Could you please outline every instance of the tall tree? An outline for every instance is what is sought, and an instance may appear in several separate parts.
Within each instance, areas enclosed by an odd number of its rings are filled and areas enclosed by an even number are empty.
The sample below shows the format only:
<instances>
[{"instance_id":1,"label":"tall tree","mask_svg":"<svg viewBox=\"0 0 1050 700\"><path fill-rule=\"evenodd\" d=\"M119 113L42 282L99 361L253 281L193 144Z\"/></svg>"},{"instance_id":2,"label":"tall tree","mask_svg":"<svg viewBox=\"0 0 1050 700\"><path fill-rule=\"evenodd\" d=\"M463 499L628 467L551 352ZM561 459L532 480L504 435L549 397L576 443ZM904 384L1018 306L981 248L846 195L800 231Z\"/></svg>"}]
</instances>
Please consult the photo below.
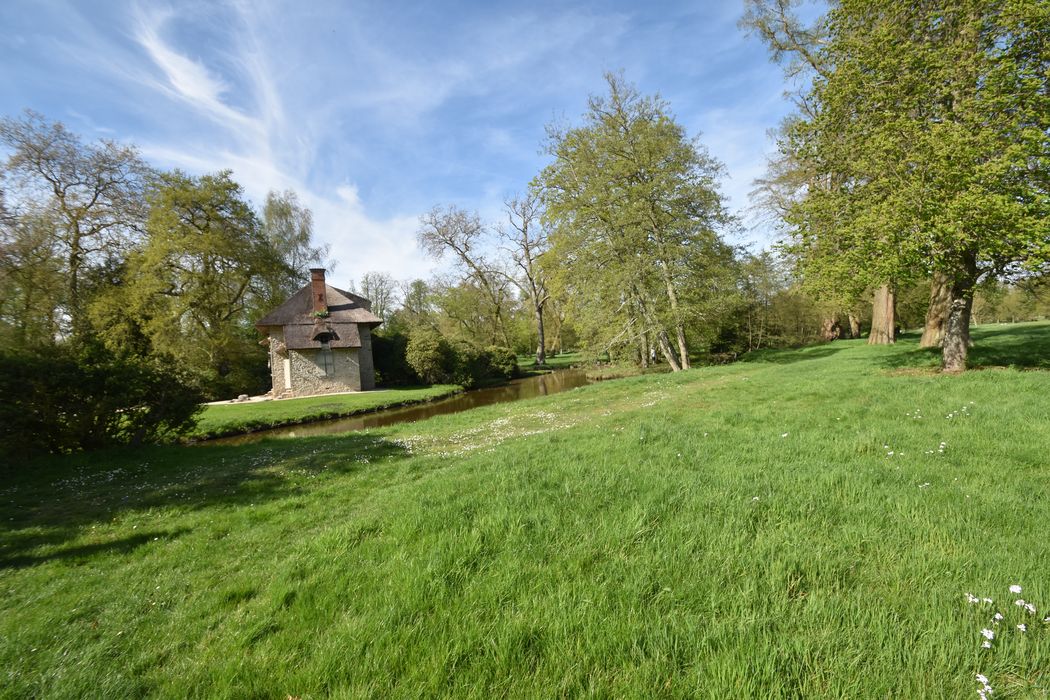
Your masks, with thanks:
<instances>
[{"instance_id":1,"label":"tall tree","mask_svg":"<svg viewBox=\"0 0 1050 700\"><path fill-rule=\"evenodd\" d=\"M398 284L396 280L387 273L373 271L364 274L361 279L360 294L371 301L371 311L381 318L386 319L393 310L397 302Z\"/></svg>"},{"instance_id":2,"label":"tall tree","mask_svg":"<svg viewBox=\"0 0 1050 700\"><path fill-rule=\"evenodd\" d=\"M87 301L82 293L82 281L92 266L113 255L123 255L138 238L146 217L145 189L153 173L133 147L106 140L91 144L84 143L60 123L49 122L41 115L27 110L22 118L0 118L0 139L11 151L5 174L9 203L18 215L31 218L36 226L46 224L53 227L53 247L62 260L65 288L62 297L47 301L61 309L68 322L66 330L78 335L87 332L86 311Z\"/></svg>"},{"instance_id":3,"label":"tall tree","mask_svg":"<svg viewBox=\"0 0 1050 700\"><path fill-rule=\"evenodd\" d=\"M845 0L830 11L825 63L834 67L826 79L815 83L807 99L815 106L813 117L799 121L791 135L795 146L830 171L843 175L842 185L828 191L811 190L794 213L799 228L819 237L818 223L832 211L842 216L836 233L862 259L879 262L861 269L876 284L875 272L889 272L889 279L909 279L939 273L948 281L950 301L944 332L942 366L947 371L961 371L966 365L973 291L980 280L1015 264L1036 267L1050 258L1048 177L1050 146L1050 57L1046 37L1050 35L1050 8L1046 4L1000 0L935 1L915 4L894 0Z\"/></svg>"},{"instance_id":4,"label":"tall tree","mask_svg":"<svg viewBox=\"0 0 1050 700\"><path fill-rule=\"evenodd\" d=\"M15 348L46 345L54 341L59 333L58 305L64 294L65 281L63 277L64 262L54 232L55 226L45 213L16 216L6 211L0 190L0 346Z\"/></svg>"},{"instance_id":5,"label":"tall tree","mask_svg":"<svg viewBox=\"0 0 1050 700\"><path fill-rule=\"evenodd\" d=\"M151 196L151 212L147 225L148 237L141 248L130 257L127 283L115 300L140 319L154 350L178 357L186 368L193 369L205 382L211 396L230 390L248 380L243 376L227 377L236 371L248 375L266 365L261 353L252 351L256 344L252 325L259 298L268 294L275 279L285 279L292 271L272 245L254 211L226 170L217 174L194 177L178 172L164 174Z\"/></svg>"},{"instance_id":6,"label":"tall tree","mask_svg":"<svg viewBox=\"0 0 1050 700\"><path fill-rule=\"evenodd\" d=\"M417 237L420 247L436 260L450 254L457 267L462 281L468 280L482 292L487 314L491 321L488 343L511 346L506 322L507 308L510 298L505 277L497 272L494 264L487 258L483 249L488 233L477 212L467 212L454 206L436 207L421 217Z\"/></svg>"},{"instance_id":7,"label":"tall tree","mask_svg":"<svg viewBox=\"0 0 1050 700\"><path fill-rule=\"evenodd\" d=\"M608 95L591 97L583 125L565 130L551 129L548 150L554 159L535 181L543 195L552 248L551 262L558 283L575 312L573 316L595 341L604 345L644 344L650 336L673 371L690 367L687 327L699 317L691 298L703 285L704 258L725 253L715 229L729 220L716 186L723 167L670 116L668 105L658 97L644 97L617 75L607 74Z\"/></svg>"},{"instance_id":8,"label":"tall tree","mask_svg":"<svg viewBox=\"0 0 1050 700\"><path fill-rule=\"evenodd\" d=\"M263 234L287 268L287 274L275 276L269 280L271 288L267 291L265 304L269 307L282 302L308 280L308 268L322 266L331 268L331 264L326 262L330 249L329 245L314 246L312 241L313 229L313 219L311 210L301 204L295 192L290 190L280 192L270 191L263 206L261 220Z\"/></svg>"},{"instance_id":9,"label":"tall tree","mask_svg":"<svg viewBox=\"0 0 1050 700\"><path fill-rule=\"evenodd\" d=\"M800 0L745 0L745 13L740 23L745 30L761 38L770 50L772 60L783 65L787 77L793 81L797 90L792 96L798 112L786 119L777 132L779 154L769 162L768 176L755 182L758 186L752 196L760 207L789 223L799 202L814 190L841 191L845 177L831 169L828 162L813 158L790 137L800 122L814 118L818 107L809 96L813 81L826 81L834 74L834 64L827 48L830 39L826 18L822 16L809 23L802 21L794 10L803 4ZM869 270L872 260L858 257L853 243L841 240L835 227L839 224L838 211L828 210L820 220L814 214L806 226L793 230L795 241L786 248L799 260L804 286L825 302L829 311L823 322L826 340L836 336L838 308L852 309L869 288L874 288L872 303L872 323L868 340L869 344L892 344L896 338L896 290L889 271L881 268L882 279L871 283L872 274L857 274L860 269ZM850 336L859 334L855 315L850 315Z\"/></svg>"},{"instance_id":10,"label":"tall tree","mask_svg":"<svg viewBox=\"0 0 1050 700\"><path fill-rule=\"evenodd\" d=\"M541 259L549 247L547 232L542 225L542 208L540 195L531 189L526 195L509 199L505 202L506 226L498 227L498 233L515 268L514 273L508 276L529 301L534 315L537 337L535 363L542 366L546 361L546 347L544 317L545 309L550 297L546 273L541 264Z\"/></svg>"}]
</instances>

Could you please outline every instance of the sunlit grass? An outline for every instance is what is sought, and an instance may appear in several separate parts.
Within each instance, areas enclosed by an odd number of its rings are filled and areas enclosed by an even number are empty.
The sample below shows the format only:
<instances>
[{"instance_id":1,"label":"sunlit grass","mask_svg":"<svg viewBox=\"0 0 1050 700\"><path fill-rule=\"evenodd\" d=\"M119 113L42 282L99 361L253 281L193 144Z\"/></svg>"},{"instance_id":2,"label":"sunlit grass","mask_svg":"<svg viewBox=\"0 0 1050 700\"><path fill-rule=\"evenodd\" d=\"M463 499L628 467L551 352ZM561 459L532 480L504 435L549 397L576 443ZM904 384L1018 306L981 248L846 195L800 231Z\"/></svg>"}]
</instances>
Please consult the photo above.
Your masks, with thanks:
<instances>
[{"instance_id":1,"label":"sunlit grass","mask_svg":"<svg viewBox=\"0 0 1050 700\"><path fill-rule=\"evenodd\" d=\"M894 348L872 347L853 341L761 356L752 362L607 382L537 400L493 406L392 428L338 437L271 441L240 447L171 448L109 453L23 465L0 493L4 527L0 552L0 692L7 697L520 697L976 697L981 673L998 697L1045 697L1050 681L1050 629L1040 621L1050 610L1050 372L992 368L949 378L924 369L930 359L910 337ZM1020 367L1039 367L1050 324L979 329L977 348ZM1020 597L1038 609L1035 616L1013 603Z\"/></svg>"},{"instance_id":2,"label":"sunlit grass","mask_svg":"<svg viewBox=\"0 0 1050 700\"><path fill-rule=\"evenodd\" d=\"M281 426L352 415L387 408L437 399L459 392L463 388L453 385L436 385L425 387L394 388L356 393L349 393L294 399L285 399L268 401L206 405L191 436L198 438L223 436Z\"/></svg>"}]
</instances>

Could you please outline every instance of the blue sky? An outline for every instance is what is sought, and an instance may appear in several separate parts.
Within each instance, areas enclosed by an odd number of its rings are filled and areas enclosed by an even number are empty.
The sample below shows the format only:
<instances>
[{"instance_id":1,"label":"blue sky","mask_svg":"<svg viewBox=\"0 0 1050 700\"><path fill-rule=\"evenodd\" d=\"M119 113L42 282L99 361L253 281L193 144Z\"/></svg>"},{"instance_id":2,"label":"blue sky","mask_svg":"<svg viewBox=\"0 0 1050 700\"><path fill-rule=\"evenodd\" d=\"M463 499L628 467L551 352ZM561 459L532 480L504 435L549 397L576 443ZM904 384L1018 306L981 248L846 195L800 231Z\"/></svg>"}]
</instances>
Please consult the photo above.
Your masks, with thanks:
<instances>
[{"instance_id":1,"label":"blue sky","mask_svg":"<svg viewBox=\"0 0 1050 700\"><path fill-rule=\"evenodd\" d=\"M766 133L789 111L782 74L757 39L745 37L736 25L743 2L330 2L323 0L243 0L169 3L114 0L6 0L0 7L0 114L12 116L29 107L89 138L108 137L135 143L151 163L199 174L229 167L252 200L260 203L268 190L292 188L315 213L315 237L331 244L338 283L376 269L402 279L427 275L437 267L417 250L414 239L419 215L436 204L456 204L497 220L503 198L522 190L547 160L541 151L545 125L553 120L578 122L588 95L603 91L603 71L620 71L644 93L661 93L680 122L726 165L729 177L722 186L734 210L744 215L752 179L761 175L772 146ZM765 246L772 234L750 218L730 241Z\"/></svg>"}]
</instances>

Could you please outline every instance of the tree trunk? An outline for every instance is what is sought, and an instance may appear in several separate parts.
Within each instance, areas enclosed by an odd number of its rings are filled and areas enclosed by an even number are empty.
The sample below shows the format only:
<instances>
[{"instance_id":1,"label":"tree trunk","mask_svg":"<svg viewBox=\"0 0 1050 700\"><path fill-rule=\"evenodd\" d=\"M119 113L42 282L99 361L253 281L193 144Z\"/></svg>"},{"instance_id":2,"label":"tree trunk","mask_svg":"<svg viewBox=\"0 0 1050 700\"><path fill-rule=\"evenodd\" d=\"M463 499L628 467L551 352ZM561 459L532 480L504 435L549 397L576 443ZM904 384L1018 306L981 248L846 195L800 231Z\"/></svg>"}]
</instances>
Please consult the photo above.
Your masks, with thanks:
<instances>
[{"instance_id":1,"label":"tree trunk","mask_svg":"<svg viewBox=\"0 0 1050 700\"><path fill-rule=\"evenodd\" d=\"M690 369L690 364L684 329L684 325L681 320L678 301L676 291L670 273L666 264L661 265L663 274L668 298L674 322L676 338L678 349L680 365L682 369Z\"/></svg>"},{"instance_id":2,"label":"tree trunk","mask_svg":"<svg viewBox=\"0 0 1050 700\"><path fill-rule=\"evenodd\" d=\"M852 312L848 314L849 333L851 338L855 339L860 337L861 333L860 328L860 319Z\"/></svg>"},{"instance_id":3,"label":"tree trunk","mask_svg":"<svg viewBox=\"0 0 1050 700\"><path fill-rule=\"evenodd\" d=\"M639 335L639 342L640 364L641 368L648 368L649 364L649 346L647 337L647 333L644 332Z\"/></svg>"},{"instance_id":4,"label":"tree trunk","mask_svg":"<svg viewBox=\"0 0 1050 700\"><path fill-rule=\"evenodd\" d=\"M895 292L891 284L884 284L876 291L873 306L872 328L869 335L868 344L894 344L896 337Z\"/></svg>"},{"instance_id":5,"label":"tree trunk","mask_svg":"<svg viewBox=\"0 0 1050 700\"><path fill-rule=\"evenodd\" d=\"M656 330L656 334L658 346L673 372L681 371L682 367L679 363L671 347L666 329L662 325L657 323L648 308L642 296L635 285L633 290L636 305L643 318L645 327Z\"/></svg>"},{"instance_id":6,"label":"tree trunk","mask_svg":"<svg viewBox=\"0 0 1050 700\"><path fill-rule=\"evenodd\" d=\"M535 312L537 327L538 339L536 353L536 365L544 365L546 358L544 323L543 308L542 304L535 304Z\"/></svg>"},{"instance_id":7,"label":"tree trunk","mask_svg":"<svg viewBox=\"0 0 1050 700\"><path fill-rule=\"evenodd\" d=\"M934 273L931 284L930 302L926 316L924 329L919 346L923 348L941 347L949 315L952 291L951 282L947 275L939 271Z\"/></svg>"},{"instance_id":8,"label":"tree trunk","mask_svg":"<svg viewBox=\"0 0 1050 700\"><path fill-rule=\"evenodd\" d=\"M673 372L681 371L682 367L678 362L672 349L666 331L662 329L657 334L658 344L662 353L667 361Z\"/></svg>"},{"instance_id":9,"label":"tree trunk","mask_svg":"<svg viewBox=\"0 0 1050 700\"><path fill-rule=\"evenodd\" d=\"M842 330L837 312L823 318L821 329L821 338L825 341L832 341L841 338Z\"/></svg>"},{"instance_id":10,"label":"tree trunk","mask_svg":"<svg viewBox=\"0 0 1050 700\"><path fill-rule=\"evenodd\" d=\"M967 366L968 349L971 345L969 328L972 310L973 296L976 277L976 263L967 264L968 271L951 284L949 310L942 343L942 371L949 373L963 372Z\"/></svg>"}]
</instances>

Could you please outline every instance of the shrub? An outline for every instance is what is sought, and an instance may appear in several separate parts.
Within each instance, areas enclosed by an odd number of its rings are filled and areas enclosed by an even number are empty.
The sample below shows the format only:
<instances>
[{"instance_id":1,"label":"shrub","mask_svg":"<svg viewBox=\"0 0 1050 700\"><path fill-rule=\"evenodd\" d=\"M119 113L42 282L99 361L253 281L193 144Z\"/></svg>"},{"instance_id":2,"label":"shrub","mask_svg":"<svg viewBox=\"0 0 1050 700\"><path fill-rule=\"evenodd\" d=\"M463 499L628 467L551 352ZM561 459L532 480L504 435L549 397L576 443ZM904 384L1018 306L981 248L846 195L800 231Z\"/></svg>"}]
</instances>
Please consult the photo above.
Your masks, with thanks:
<instances>
[{"instance_id":1,"label":"shrub","mask_svg":"<svg viewBox=\"0 0 1050 700\"><path fill-rule=\"evenodd\" d=\"M439 333L428 329L419 329L414 331L408 341L406 349L406 360L408 364L421 379L427 384L444 383L455 383L454 377L457 373L457 359L455 350Z\"/></svg>"},{"instance_id":2,"label":"shrub","mask_svg":"<svg viewBox=\"0 0 1050 700\"><path fill-rule=\"evenodd\" d=\"M469 388L484 383L509 379L517 375L518 369L515 355L511 349L493 346L484 350L466 341L450 342L436 332L428 329L421 329L413 332L407 344L406 355L407 362L419 377L427 383L454 383Z\"/></svg>"},{"instance_id":3,"label":"shrub","mask_svg":"<svg viewBox=\"0 0 1050 700\"><path fill-rule=\"evenodd\" d=\"M503 379L510 379L520 375L520 370L515 352L509 348L497 346L491 346L485 351L489 358L489 364L494 376Z\"/></svg>"},{"instance_id":4,"label":"shrub","mask_svg":"<svg viewBox=\"0 0 1050 700\"><path fill-rule=\"evenodd\" d=\"M376 383L385 386L399 386L419 384L422 380L407 360L407 348L409 340L408 336L402 332L395 331L372 335L373 360L376 373Z\"/></svg>"},{"instance_id":5,"label":"shrub","mask_svg":"<svg viewBox=\"0 0 1050 700\"><path fill-rule=\"evenodd\" d=\"M78 351L66 344L0 355L0 392L6 399L0 403L0 452L25 455L42 452L65 453L114 445L166 442L194 427L202 398L201 391L190 383L187 375L170 360L159 358L119 357L97 345Z\"/></svg>"}]
</instances>

